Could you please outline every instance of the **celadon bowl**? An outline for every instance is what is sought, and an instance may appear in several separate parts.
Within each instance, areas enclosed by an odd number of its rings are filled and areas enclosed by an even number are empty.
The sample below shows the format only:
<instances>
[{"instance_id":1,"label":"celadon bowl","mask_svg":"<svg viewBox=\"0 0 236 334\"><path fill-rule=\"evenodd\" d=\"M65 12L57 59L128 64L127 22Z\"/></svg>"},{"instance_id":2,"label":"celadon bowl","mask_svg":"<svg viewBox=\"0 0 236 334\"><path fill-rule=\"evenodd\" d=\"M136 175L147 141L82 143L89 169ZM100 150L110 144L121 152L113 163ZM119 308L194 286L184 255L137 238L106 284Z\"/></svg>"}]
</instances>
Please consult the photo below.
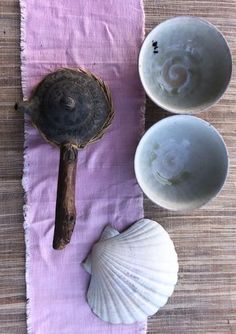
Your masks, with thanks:
<instances>
[{"instance_id":1,"label":"celadon bowl","mask_svg":"<svg viewBox=\"0 0 236 334\"><path fill-rule=\"evenodd\" d=\"M227 149L222 137L212 125L202 119L188 115L176 115L163 119L152 126L143 136L138 145L135 156L134 164L136 177L139 184L144 193L155 203L160 206L170 210L182 210L184 211L199 208L215 197L221 189L227 177L228 165L228 156Z\"/></svg>"},{"instance_id":2,"label":"celadon bowl","mask_svg":"<svg viewBox=\"0 0 236 334\"><path fill-rule=\"evenodd\" d=\"M184 16L180 16L165 21L155 27L147 36L142 45L139 56L139 74L144 89L153 102L168 111L175 113L194 113L209 108L218 101L225 91L230 81L232 69L232 60L230 50L225 39L219 30L214 26L206 21L196 17Z\"/></svg>"}]
</instances>

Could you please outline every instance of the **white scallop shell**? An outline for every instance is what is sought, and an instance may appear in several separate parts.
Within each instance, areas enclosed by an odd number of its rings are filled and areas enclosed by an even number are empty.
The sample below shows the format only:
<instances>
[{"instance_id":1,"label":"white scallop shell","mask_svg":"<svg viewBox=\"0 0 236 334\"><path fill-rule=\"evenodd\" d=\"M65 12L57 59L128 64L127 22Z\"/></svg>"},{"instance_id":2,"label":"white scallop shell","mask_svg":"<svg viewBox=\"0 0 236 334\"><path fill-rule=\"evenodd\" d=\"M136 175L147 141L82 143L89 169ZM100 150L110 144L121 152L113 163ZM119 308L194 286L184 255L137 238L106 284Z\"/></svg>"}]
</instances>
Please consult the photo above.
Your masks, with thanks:
<instances>
[{"instance_id":1,"label":"white scallop shell","mask_svg":"<svg viewBox=\"0 0 236 334\"><path fill-rule=\"evenodd\" d=\"M173 243L168 234L160 224L148 219L141 219L121 234L109 225L105 228L99 241L94 245L91 253L83 263L84 268L91 274L91 279L87 294L87 301L93 312L100 318L105 321L116 324L130 324L137 321L142 321L154 313L167 302L168 297L172 294L177 280L178 265L177 256Z\"/></svg>"}]
</instances>

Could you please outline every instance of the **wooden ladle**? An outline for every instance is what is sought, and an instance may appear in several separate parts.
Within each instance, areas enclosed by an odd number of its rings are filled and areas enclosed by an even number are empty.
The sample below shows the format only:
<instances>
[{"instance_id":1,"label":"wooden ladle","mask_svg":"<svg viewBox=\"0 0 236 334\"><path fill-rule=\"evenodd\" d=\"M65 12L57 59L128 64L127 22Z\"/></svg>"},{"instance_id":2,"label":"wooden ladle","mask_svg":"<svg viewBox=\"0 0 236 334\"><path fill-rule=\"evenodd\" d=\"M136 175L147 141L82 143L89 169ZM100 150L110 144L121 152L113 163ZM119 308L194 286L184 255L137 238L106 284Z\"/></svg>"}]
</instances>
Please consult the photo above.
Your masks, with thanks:
<instances>
[{"instance_id":1,"label":"wooden ladle","mask_svg":"<svg viewBox=\"0 0 236 334\"><path fill-rule=\"evenodd\" d=\"M33 92L31 98L27 101L17 103L15 107L18 110L30 115L33 124L38 128L40 132L47 141L60 147L60 160L58 180L56 208L55 226L53 244L53 249L63 249L70 241L76 219L75 196L76 167L77 161L78 149L84 148L88 144L100 139L111 122L114 115L110 91L103 81L91 73L82 69L60 69L46 76L39 84Z\"/></svg>"}]
</instances>

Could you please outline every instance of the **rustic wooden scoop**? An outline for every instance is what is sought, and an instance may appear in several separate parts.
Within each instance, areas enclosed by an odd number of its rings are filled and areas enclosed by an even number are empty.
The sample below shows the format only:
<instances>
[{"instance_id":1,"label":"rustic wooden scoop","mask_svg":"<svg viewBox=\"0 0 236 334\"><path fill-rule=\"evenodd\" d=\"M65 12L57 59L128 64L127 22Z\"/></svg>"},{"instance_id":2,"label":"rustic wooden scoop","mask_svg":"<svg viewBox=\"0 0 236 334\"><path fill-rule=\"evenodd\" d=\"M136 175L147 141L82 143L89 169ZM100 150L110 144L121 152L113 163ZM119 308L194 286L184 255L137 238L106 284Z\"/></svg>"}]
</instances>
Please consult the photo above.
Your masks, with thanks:
<instances>
[{"instance_id":1,"label":"rustic wooden scoop","mask_svg":"<svg viewBox=\"0 0 236 334\"><path fill-rule=\"evenodd\" d=\"M45 139L52 143L60 147L60 159L57 194L55 225L53 244L53 249L63 249L70 241L76 220L75 193L76 169L78 149L83 148L88 144L100 139L111 122L114 115L110 92L104 82L91 73L81 69L76 70L68 69L61 69L46 76L39 84L33 92L32 96L29 101L16 104L15 108L31 116L32 122L39 130Z\"/></svg>"}]
</instances>

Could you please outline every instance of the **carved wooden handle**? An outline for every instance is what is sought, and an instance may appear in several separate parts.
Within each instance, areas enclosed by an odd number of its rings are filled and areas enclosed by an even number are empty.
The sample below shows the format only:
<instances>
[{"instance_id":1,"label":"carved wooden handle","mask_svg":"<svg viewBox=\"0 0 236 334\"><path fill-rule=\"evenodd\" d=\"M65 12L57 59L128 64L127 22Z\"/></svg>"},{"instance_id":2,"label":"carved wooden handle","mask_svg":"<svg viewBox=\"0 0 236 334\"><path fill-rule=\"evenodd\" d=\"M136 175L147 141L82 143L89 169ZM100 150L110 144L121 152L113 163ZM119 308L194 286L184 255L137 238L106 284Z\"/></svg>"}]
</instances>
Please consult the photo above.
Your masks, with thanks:
<instances>
[{"instance_id":1,"label":"carved wooden handle","mask_svg":"<svg viewBox=\"0 0 236 334\"><path fill-rule=\"evenodd\" d=\"M57 196L56 209L55 226L53 244L53 249L63 249L70 241L73 231L76 219L75 195L76 170L78 150L70 144L65 144L60 146L60 160L58 180Z\"/></svg>"}]
</instances>

